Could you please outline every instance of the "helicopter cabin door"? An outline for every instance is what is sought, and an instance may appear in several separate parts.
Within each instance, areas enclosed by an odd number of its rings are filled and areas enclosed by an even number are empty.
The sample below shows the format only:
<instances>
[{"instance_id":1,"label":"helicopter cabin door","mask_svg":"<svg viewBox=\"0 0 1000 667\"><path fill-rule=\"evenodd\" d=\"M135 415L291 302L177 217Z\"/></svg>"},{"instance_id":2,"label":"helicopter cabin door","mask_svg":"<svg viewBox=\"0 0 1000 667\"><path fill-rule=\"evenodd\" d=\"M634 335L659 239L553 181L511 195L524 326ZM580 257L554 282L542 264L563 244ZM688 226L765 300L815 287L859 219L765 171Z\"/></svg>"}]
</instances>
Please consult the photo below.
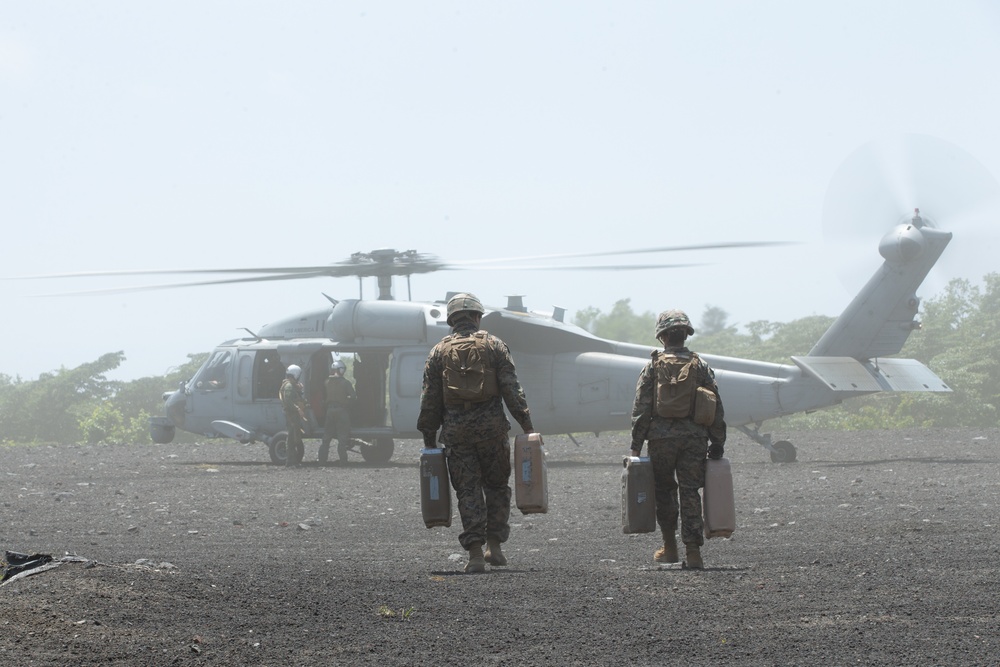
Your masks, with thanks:
<instances>
[{"instance_id":1,"label":"helicopter cabin door","mask_svg":"<svg viewBox=\"0 0 1000 667\"><path fill-rule=\"evenodd\" d=\"M247 349L238 351L236 394L234 399L235 419L239 424L269 434L273 434L285 428L284 415L278 397L279 388L284 376L284 367L281 363L277 351L273 349Z\"/></svg>"},{"instance_id":2,"label":"helicopter cabin door","mask_svg":"<svg viewBox=\"0 0 1000 667\"><path fill-rule=\"evenodd\" d=\"M430 347L396 347L391 359L389 388L390 410L393 429L403 438L418 438L423 436L415 429L419 413L424 367Z\"/></svg>"}]
</instances>

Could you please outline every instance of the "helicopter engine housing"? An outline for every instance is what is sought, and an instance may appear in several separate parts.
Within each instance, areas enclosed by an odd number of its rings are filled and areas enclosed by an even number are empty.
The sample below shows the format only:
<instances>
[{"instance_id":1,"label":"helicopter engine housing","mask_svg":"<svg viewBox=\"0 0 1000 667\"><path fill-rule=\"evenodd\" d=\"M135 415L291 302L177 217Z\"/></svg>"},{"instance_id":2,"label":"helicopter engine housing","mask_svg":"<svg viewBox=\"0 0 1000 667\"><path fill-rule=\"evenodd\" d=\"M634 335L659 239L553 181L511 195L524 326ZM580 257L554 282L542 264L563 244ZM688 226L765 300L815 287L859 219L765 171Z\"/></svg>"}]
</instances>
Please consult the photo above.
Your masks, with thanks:
<instances>
[{"instance_id":1,"label":"helicopter engine housing","mask_svg":"<svg viewBox=\"0 0 1000 667\"><path fill-rule=\"evenodd\" d=\"M425 306L419 303L390 301L371 301L345 300L337 303L329 317L328 326L330 337L340 342L375 342L381 340L398 342L417 343L427 340L427 316Z\"/></svg>"}]
</instances>

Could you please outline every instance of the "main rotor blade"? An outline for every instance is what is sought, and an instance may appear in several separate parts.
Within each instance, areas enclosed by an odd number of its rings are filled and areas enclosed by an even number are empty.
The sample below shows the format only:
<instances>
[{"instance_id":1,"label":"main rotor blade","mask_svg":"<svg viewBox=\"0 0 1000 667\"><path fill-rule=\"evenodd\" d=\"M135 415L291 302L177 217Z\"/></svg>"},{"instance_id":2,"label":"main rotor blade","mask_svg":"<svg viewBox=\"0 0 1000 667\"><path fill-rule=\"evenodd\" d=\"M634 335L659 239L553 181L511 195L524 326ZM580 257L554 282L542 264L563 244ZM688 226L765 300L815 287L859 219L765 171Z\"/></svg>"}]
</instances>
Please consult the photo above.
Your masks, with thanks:
<instances>
[{"instance_id":1,"label":"main rotor blade","mask_svg":"<svg viewBox=\"0 0 1000 667\"><path fill-rule=\"evenodd\" d=\"M295 274L258 277L237 278L221 280L213 280L165 284L158 284L117 288L111 288L96 290L87 290L35 295L44 297L63 296L75 296L124 293L190 287L240 283L291 280L313 277L325 277L325 274L318 273L313 275ZM40 277L55 277L53 276L37 276Z\"/></svg>"},{"instance_id":2,"label":"main rotor blade","mask_svg":"<svg viewBox=\"0 0 1000 667\"><path fill-rule=\"evenodd\" d=\"M728 242L675 246L669 246L583 253L571 253L489 259L457 261L451 263L463 267L473 264L485 264L512 261L527 261L584 258L653 253L693 251L738 248L770 247L794 244L791 242L782 242L761 241L757 242Z\"/></svg>"},{"instance_id":3,"label":"main rotor blade","mask_svg":"<svg viewBox=\"0 0 1000 667\"><path fill-rule=\"evenodd\" d=\"M300 272L292 274L186 282L180 283L160 284L54 293L34 295L44 297L102 295L127 293L188 287L303 279L314 277L329 277L326 273L317 272L310 274ZM649 264L603 265L551 266L468 267L459 269L445 266L443 270L518 271L536 270L549 271L618 271L683 268L701 266L705 264L684 263L686 264ZM83 275L126 275L133 272L114 272L109 274L101 273L92 273ZM67 274L63 276L37 276L37 278L62 277L75 277L76 274Z\"/></svg>"},{"instance_id":4,"label":"main rotor blade","mask_svg":"<svg viewBox=\"0 0 1000 667\"><path fill-rule=\"evenodd\" d=\"M154 275L230 274L281 274L278 279L287 279L319 277L344 277L374 274L375 268L368 265L344 264L331 264L318 266L282 267L205 268L201 269L153 269L97 271L27 276L21 276L13 279L54 279ZM433 269L418 267L405 267L407 273L418 273L436 270L443 267L439 266ZM391 269L404 273L404 267L391 267Z\"/></svg>"},{"instance_id":5,"label":"main rotor blade","mask_svg":"<svg viewBox=\"0 0 1000 667\"><path fill-rule=\"evenodd\" d=\"M371 253L356 253L347 261L327 265L313 266L256 267L185 269L148 269L101 271L26 276L19 279L54 279L156 275L211 275L256 274L238 278L229 278L56 293L41 296L56 296L123 293L199 286L292 280L322 277L349 277L406 276L443 270L560 271L625 271L682 268L704 264L627 264L560 266L555 264L543 265L498 265L507 261L534 262L578 258L592 258L656 253L738 248L751 248L784 245L788 242L726 242L582 253L568 253L456 262L451 264L444 263L432 255L419 254L414 251L399 253L391 249L376 250Z\"/></svg>"},{"instance_id":6,"label":"main rotor blade","mask_svg":"<svg viewBox=\"0 0 1000 667\"><path fill-rule=\"evenodd\" d=\"M468 266L460 267L459 270L483 271L528 271L532 270L547 271L574 271L631 270L662 269L685 268L690 267L705 266L705 263L683 263L679 264L635 264L613 265L584 265L562 266L551 265L547 266L530 265L516 266L507 265L498 267L484 266Z\"/></svg>"}]
</instances>

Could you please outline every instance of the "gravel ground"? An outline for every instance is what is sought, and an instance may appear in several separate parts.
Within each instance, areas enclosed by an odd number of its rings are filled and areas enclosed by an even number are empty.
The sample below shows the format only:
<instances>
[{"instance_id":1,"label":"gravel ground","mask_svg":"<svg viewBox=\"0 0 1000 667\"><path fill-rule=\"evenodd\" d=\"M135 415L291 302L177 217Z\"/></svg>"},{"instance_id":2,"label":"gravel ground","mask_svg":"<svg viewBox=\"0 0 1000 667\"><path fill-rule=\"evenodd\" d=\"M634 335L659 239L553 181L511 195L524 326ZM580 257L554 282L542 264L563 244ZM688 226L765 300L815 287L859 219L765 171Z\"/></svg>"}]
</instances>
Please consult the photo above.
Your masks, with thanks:
<instances>
[{"instance_id":1,"label":"gravel ground","mask_svg":"<svg viewBox=\"0 0 1000 667\"><path fill-rule=\"evenodd\" d=\"M750 665L994 665L1000 663L1000 587L998 430L955 430L775 433L799 446L799 462L773 465L764 450L734 431L726 454L733 464L739 527L731 540L712 539L703 550L706 571L653 564L656 535L623 535L620 521L621 456L627 448L623 433L582 439L547 438L550 513L524 516L514 509L508 567L464 576L457 515L451 528L424 529L419 508L418 442L399 442L393 463L375 468L354 457L346 466L309 464L291 471L269 464L264 446L218 441L195 445L3 447L0 463L3 550L83 558L0 586L0 665L453 665L745 664Z\"/></svg>"}]
</instances>

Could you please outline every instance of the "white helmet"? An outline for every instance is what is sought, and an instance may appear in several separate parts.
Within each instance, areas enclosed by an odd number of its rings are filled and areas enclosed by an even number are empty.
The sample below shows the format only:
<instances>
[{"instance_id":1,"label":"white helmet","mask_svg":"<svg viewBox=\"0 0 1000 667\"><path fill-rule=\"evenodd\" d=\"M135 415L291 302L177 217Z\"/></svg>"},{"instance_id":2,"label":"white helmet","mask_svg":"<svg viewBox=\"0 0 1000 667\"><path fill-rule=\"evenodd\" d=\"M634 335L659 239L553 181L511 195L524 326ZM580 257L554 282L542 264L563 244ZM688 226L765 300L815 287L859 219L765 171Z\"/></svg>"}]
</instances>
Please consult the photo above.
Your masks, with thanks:
<instances>
[{"instance_id":1,"label":"white helmet","mask_svg":"<svg viewBox=\"0 0 1000 667\"><path fill-rule=\"evenodd\" d=\"M286 374L292 377L296 381L298 381L301 375L301 368L298 366L293 364L288 366L286 370Z\"/></svg>"},{"instance_id":2,"label":"white helmet","mask_svg":"<svg viewBox=\"0 0 1000 667\"><path fill-rule=\"evenodd\" d=\"M346 370L346 366L344 362L339 359L335 359L331 364L330 368L331 372L338 371L343 374Z\"/></svg>"}]
</instances>

